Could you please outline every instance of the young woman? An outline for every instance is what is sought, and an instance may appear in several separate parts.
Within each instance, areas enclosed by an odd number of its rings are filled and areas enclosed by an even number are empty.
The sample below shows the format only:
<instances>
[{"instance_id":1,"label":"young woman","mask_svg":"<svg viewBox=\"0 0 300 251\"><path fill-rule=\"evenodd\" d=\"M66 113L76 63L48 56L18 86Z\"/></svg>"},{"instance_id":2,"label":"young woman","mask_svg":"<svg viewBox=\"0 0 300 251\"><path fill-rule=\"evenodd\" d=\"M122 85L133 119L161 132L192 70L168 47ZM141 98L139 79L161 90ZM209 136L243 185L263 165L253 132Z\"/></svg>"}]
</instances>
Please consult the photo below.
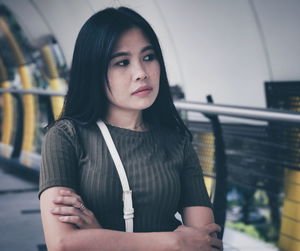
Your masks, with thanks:
<instances>
[{"instance_id":1,"label":"young woman","mask_svg":"<svg viewBox=\"0 0 300 251\"><path fill-rule=\"evenodd\" d=\"M191 143L191 135L176 111L171 98L165 67L159 42L152 28L139 14L128 8L121 7L116 9L109 8L95 14L84 24L77 38L72 63L69 87L61 117L48 130L43 145L39 195L40 197L42 221L48 250L218 250L222 250L222 242L216 238L216 232L221 229L215 224L210 202L205 188L199 162ZM134 211L134 233L125 232L121 183L107 146L96 123L103 120L107 126L122 160L132 192ZM181 212L184 226L174 216L177 211Z\"/></svg>"}]
</instances>

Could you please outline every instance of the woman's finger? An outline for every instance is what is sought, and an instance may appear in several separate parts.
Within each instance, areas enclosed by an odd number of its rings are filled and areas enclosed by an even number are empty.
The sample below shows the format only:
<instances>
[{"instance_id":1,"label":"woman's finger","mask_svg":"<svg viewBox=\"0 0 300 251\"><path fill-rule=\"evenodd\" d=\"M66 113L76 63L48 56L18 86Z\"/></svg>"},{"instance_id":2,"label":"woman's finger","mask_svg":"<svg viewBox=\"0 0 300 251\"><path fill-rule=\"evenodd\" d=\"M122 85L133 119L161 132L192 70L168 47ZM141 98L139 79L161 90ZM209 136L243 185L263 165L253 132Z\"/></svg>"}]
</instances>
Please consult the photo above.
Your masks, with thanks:
<instances>
[{"instance_id":1,"label":"woman's finger","mask_svg":"<svg viewBox=\"0 0 300 251\"><path fill-rule=\"evenodd\" d=\"M93 216L93 213L84 206L83 203L76 201L78 202L74 203L74 200L64 196L64 198L62 199L58 199L59 202L55 204L63 205L66 207L57 207L50 211L55 214L61 214L61 212L64 212L66 214L68 214L73 215L73 214L77 215L78 213L82 213L82 215Z\"/></svg>"},{"instance_id":2,"label":"woman's finger","mask_svg":"<svg viewBox=\"0 0 300 251\"><path fill-rule=\"evenodd\" d=\"M205 226L205 227L208 232L208 234L214 233L215 232L219 232L221 231L221 227L218 225L214 223L211 223Z\"/></svg>"},{"instance_id":3,"label":"woman's finger","mask_svg":"<svg viewBox=\"0 0 300 251\"><path fill-rule=\"evenodd\" d=\"M65 205L74 206L78 208L79 208L82 202L83 201L79 201L76 197L70 196L59 196L57 197L52 201L56 204L61 204Z\"/></svg>"},{"instance_id":4,"label":"woman's finger","mask_svg":"<svg viewBox=\"0 0 300 251\"><path fill-rule=\"evenodd\" d=\"M70 190L67 190L63 189L59 191L60 194L64 196L68 196L77 198L79 201L82 201L81 197L77 194L74 192Z\"/></svg>"},{"instance_id":5,"label":"woman's finger","mask_svg":"<svg viewBox=\"0 0 300 251\"><path fill-rule=\"evenodd\" d=\"M72 207L56 207L52 209L51 212L56 215L65 215L76 216L83 215L82 211L76 208Z\"/></svg>"},{"instance_id":6,"label":"woman's finger","mask_svg":"<svg viewBox=\"0 0 300 251\"><path fill-rule=\"evenodd\" d=\"M62 204L72 206L79 209L83 212L88 215L91 215L89 210L85 207L81 198L81 197L74 192L70 190L67 190L63 189L59 191L62 196L58 196L54 201L54 203Z\"/></svg>"},{"instance_id":7,"label":"woman's finger","mask_svg":"<svg viewBox=\"0 0 300 251\"><path fill-rule=\"evenodd\" d=\"M218 249L219 250L223 250L223 246L222 241L216 238L212 238L211 241L211 246Z\"/></svg>"},{"instance_id":8,"label":"woman's finger","mask_svg":"<svg viewBox=\"0 0 300 251\"><path fill-rule=\"evenodd\" d=\"M78 216L61 216L57 218L59 219L59 220L65 223L70 223L74 224L80 228L82 228L84 224L84 221Z\"/></svg>"},{"instance_id":9,"label":"woman's finger","mask_svg":"<svg viewBox=\"0 0 300 251\"><path fill-rule=\"evenodd\" d=\"M60 215L58 218L61 222L75 224L78 228L82 229L87 228L85 229L98 228L102 228L101 226L95 218L92 218L87 216L82 213L80 213L77 215L71 215L67 213L65 214L67 215L61 214L57 214Z\"/></svg>"}]
</instances>

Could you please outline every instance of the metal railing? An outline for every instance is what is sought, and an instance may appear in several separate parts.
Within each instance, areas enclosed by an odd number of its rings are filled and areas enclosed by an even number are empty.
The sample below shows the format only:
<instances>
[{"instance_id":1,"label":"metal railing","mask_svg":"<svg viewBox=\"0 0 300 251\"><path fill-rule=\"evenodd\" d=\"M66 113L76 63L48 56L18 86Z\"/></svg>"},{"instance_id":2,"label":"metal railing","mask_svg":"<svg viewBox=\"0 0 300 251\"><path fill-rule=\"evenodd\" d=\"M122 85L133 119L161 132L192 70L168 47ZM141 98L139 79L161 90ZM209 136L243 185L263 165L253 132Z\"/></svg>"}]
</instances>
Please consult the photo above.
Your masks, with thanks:
<instances>
[{"instance_id":1,"label":"metal railing","mask_svg":"<svg viewBox=\"0 0 300 251\"><path fill-rule=\"evenodd\" d=\"M268 121L276 121L285 122L300 123L300 113L297 112L285 111L277 109L270 109L258 108L235 106L223 105L209 104L205 103L176 101L174 101L176 108L184 110L191 111L200 112L204 114L218 115L234 117L239 118L259 120Z\"/></svg>"},{"instance_id":2,"label":"metal railing","mask_svg":"<svg viewBox=\"0 0 300 251\"><path fill-rule=\"evenodd\" d=\"M235 106L215 104L210 104L198 102L178 101L174 101L175 107L181 110L191 111L198 112L205 114L215 115L222 116L228 116L232 117L249 119L269 121L276 121L285 122L300 123L300 113L296 112L279 110L280 109L270 109L250 107ZM9 93L30 94L48 96L65 96L66 92L61 92L49 90L37 89L11 88L0 88L0 93Z\"/></svg>"},{"instance_id":3,"label":"metal railing","mask_svg":"<svg viewBox=\"0 0 300 251\"><path fill-rule=\"evenodd\" d=\"M218 224L224 225L226 208L226 203L227 181L227 168L229 167L229 180L233 185L236 180L232 180L233 175L239 175L242 168L244 173L253 177L251 178L268 180L269 183L275 183L281 186L283 182L283 176L278 177L268 173L260 173L260 170L252 167L259 166L269 165L273 168L275 163L280 162L274 154L269 156L269 152L274 148L276 153L281 149L290 147L274 141L270 141L270 134L269 125L273 124L282 126L283 123L289 126L299 126L300 122L300 113L284 110L247 107L243 107L195 102L179 101L174 102L177 109L189 112L194 112L202 114L207 118L210 118L210 122L187 121L194 127L194 132L199 133L199 128L203 126L206 127L210 126L209 130L212 136L216 138L216 130L219 134L218 138L225 141L225 146L217 147L218 142L215 139L214 146L215 151L213 160L215 168L215 174L208 173L207 176L216 177L216 196L214 201L221 202L221 206L217 206L218 210L224 210L217 213L222 216L218 220ZM0 88L0 93L13 93L19 96L30 94L41 96L65 96L64 92L40 89L7 88ZM268 122L266 125L261 126L243 125L226 123L216 124L213 120L219 116L222 116L234 118ZM239 184L242 186L252 189L261 189L256 185ZM236 141L241 144L240 149L231 147L232 141ZM282 162L281 168L300 169L296 167L291 167L286 163ZM225 160L222 156L218 161L218 153L220 155L220 151L223 151L223 155L227 155ZM278 194L275 192L265 190L273 196ZM229 162L228 167L226 164L227 159Z\"/></svg>"}]
</instances>

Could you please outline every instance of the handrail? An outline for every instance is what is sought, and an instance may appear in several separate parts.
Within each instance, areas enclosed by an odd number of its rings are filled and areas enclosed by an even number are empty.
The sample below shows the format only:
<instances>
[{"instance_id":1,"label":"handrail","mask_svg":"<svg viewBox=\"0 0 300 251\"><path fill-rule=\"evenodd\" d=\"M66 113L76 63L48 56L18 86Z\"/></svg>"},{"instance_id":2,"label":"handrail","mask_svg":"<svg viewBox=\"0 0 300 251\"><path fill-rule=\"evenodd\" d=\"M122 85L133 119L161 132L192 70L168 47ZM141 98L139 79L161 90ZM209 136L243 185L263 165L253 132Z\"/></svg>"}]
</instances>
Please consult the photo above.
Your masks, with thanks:
<instances>
[{"instance_id":1,"label":"handrail","mask_svg":"<svg viewBox=\"0 0 300 251\"><path fill-rule=\"evenodd\" d=\"M206 114L226 116L241 118L258 120L275 121L294 123L300 123L300 112L286 111L281 110L277 109L270 109L251 107L234 106L226 105L209 104L205 103L198 102L180 101L175 101L174 103L177 109L184 110L199 112ZM65 96L65 92L49 90L38 89L8 88L0 88L0 93L7 93L32 94L50 96Z\"/></svg>"},{"instance_id":2,"label":"handrail","mask_svg":"<svg viewBox=\"0 0 300 251\"><path fill-rule=\"evenodd\" d=\"M31 94L47 96L65 96L66 94L65 92L49 90L45 89L31 88L32 89L14 88L0 88L0 93L10 93L27 94Z\"/></svg>"},{"instance_id":3,"label":"handrail","mask_svg":"<svg viewBox=\"0 0 300 251\"><path fill-rule=\"evenodd\" d=\"M300 112L286 111L281 110L277 109L270 109L258 108L246 107L223 105L219 105L194 102L179 101L175 101L174 103L177 109L192 111L199 112L206 114L219 115L234 117L249 119L260 120L275 121L295 123L300 123Z\"/></svg>"}]
</instances>

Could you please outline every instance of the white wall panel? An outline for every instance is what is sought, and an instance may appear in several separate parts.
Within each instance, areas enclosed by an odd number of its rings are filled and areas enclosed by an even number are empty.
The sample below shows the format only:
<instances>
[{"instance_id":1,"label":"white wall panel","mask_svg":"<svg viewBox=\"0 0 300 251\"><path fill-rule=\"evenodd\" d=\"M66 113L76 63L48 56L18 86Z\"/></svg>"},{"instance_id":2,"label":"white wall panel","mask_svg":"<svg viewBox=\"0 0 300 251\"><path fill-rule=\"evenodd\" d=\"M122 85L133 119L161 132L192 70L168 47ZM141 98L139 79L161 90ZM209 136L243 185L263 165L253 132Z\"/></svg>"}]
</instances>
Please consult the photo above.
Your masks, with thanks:
<instances>
[{"instance_id":1,"label":"white wall panel","mask_svg":"<svg viewBox=\"0 0 300 251\"><path fill-rule=\"evenodd\" d=\"M247 1L234 0L226 1L214 1L208 0L184 2L178 1L165 0L160 2L161 7L171 29L176 45L181 66L184 72L184 84L188 100L205 101L206 94L212 94L216 103L259 106L264 106L263 81L268 79L268 73L262 47L252 13L250 9Z\"/></svg>"},{"instance_id":2,"label":"white wall panel","mask_svg":"<svg viewBox=\"0 0 300 251\"><path fill-rule=\"evenodd\" d=\"M79 31L81 27L88 18L93 12L92 8L87 3L85 0L56 0L46 1L34 0L34 2L40 11L42 12L54 35L57 39L61 46L69 66L72 58L75 41Z\"/></svg>"},{"instance_id":3,"label":"white wall panel","mask_svg":"<svg viewBox=\"0 0 300 251\"><path fill-rule=\"evenodd\" d=\"M300 6L300 0L290 0L286 1L278 0L255 0L254 3L260 19L265 37L268 51L270 55L271 65L273 73L273 80L300 80Z\"/></svg>"},{"instance_id":4,"label":"white wall panel","mask_svg":"<svg viewBox=\"0 0 300 251\"><path fill-rule=\"evenodd\" d=\"M143 15L150 23L158 35L162 46L171 85L180 83L184 88L188 100L205 101L206 94L212 94L216 103L265 107L264 88L263 83L267 80L300 80L300 31L299 27L300 19L300 0L294 0L228 0L224 1L212 0L118 0L31 0L1 0L12 10L32 42L42 35L53 33L61 45L68 63L70 63L77 34L85 21L95 12L106 7L124 5L132 8ZM268 65L268 55L270 60Z\"/></svg>"},{"instance_id":5,"label":"white wall panel","mask_svg":"<svg viewBox=\"0 0 300 251\"><path fill-rule=\"evenodd\" d=\"M47 35L51 33L47 26L44 22L41 16L36 10L33 5L32 5L30 0L2 0L1 3L5 4L12 12L18 21L19 25L21 26L30 42L34 42L35 41L39 38L44 35Z\"/></svg>"},{"instance_id":6,"label":"white wall panel","mask_svg":"<svg viewBox=\"0 0 300 251\"><path fill-rule=\"evenodd\" d=\"M102 1L96 0L86 0L87 2L91 7L94 11L95 12L96 12L105 8L110 7L115 7L119 6L119 1L113 0L100 0Z\"/></svg>"}]
</instances>

